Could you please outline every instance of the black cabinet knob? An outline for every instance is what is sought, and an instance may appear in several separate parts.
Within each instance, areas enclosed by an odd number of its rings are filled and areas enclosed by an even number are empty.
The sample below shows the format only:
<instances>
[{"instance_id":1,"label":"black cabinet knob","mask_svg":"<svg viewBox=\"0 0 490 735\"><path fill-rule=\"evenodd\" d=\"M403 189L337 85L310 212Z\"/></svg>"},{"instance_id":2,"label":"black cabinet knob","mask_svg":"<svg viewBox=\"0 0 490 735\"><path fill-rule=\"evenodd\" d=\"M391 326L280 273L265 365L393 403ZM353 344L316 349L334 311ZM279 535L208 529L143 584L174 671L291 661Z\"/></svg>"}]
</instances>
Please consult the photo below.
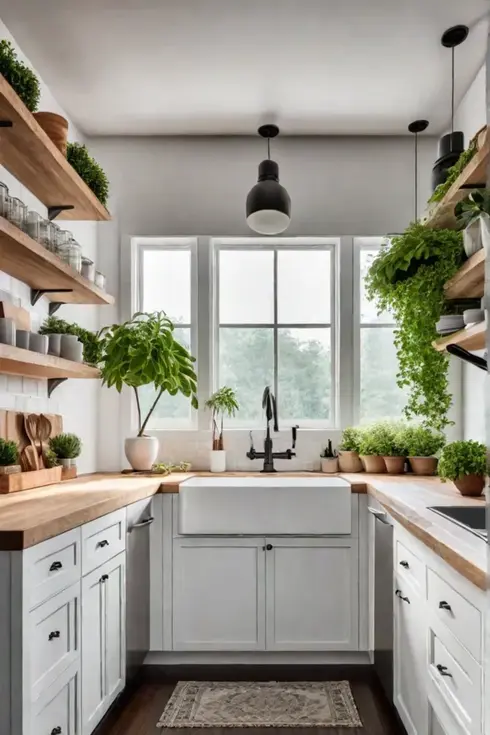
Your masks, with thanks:
<instances>
[{"instance_id":1,"label":"black cabinet knob","mask_svg":"<svg viewBox=\"0 0 490 735\"><path fill-rule=\"evenodd\" d=\"M49 634L48 639L49 641L60 638L60 631L54 631Z\"/></svg>"},{"instance_id":2,"label":"black cabinet knob","mask_svg":"<svg viewBox=\"0 0 490 735\"><path fill-rule=\"evenodd\" d=\"M109 575L105 574L101 576L100 581L100 582L104 582L108 580L109 579Z\"/></svg>"},{"instance_id":3,"label":"black cabinet knob","mask_svg":"<svg viewBox=\"0 0 490 735\"><path fill-rule=\"evenodd\" d=\"M408 562L404 560L400 561L400 566L401 566L406 569L409 569L409 565L410 566Z\"/></svg>"},{"instance_id":4,"label":"black cabinet knob","mask_svg":"<svg viewBox=\"0 0 490 735\"><path fill-rule=\"evenodd\" d=\"M51 731L51 735L61 735L62 733L62 728L59 726L56 727L52 729L54 730Z\"/></svg>"},{"instance_id":5,"label":"black cabinet knob","mask_svg":"<svg viewBox=\"0 0 490 735\"><path fill-rule=\"evenodd\" d=\"M397 589L395 592L396 596L403 601L409 604L410 604L410 601L408 597L404 596L403 595L401 591L402 590Z\"/></svg>"},{"instance_id":6,"label":"black cabinet knob","mask_svg":"<svg viewBox=\"0 0 490 735\"><path fill-rule=\"evenodd\" d=\"M446 611L451 611L451 606L445 601L440 601L439 605L439 609L448 610Z\"/></svg>"},{"instance_id":7,"label":"black cabinet knob","mask_svg":"<svg viewBox=\"0 0 490 735\"><path fill-rule=\"evenodd\" d=\"M56 561L51 564L49 571L56 571L61 569L63 565L62 564L60 561Z\"/></svg>"},{"instance_id":8,"label":"black cabinet knob","mask_svg":"<svg viewBox=\"0 0 490 735\"><path fill-rule=\"evenodd\" d=\"M273 545L271 544L267 544L266 547L267 551L269 551L273 549Z\"/></svg>"},{"instance_id":9,"label":"black cabinet knob","mask_svg":"<svg viewBox=\"0 0 490 735\"><path fill-rule=\"evenodd\" d=\"M442 676L451 677L452 677L452 674L448 671L447 667L439 664L436 667L439 672Z\"/></svg>"},{"instance_id":10,"label":"black cabinet knob","mask_svg":"<svg viewBox=\"0 0 490 735\"><path fill-rule=\"evenodd\" d=\"M105 539L103 540L102 540L96 545L101 548L105 547L109 545L109 541Z\"/></svg>"}]
</instances>

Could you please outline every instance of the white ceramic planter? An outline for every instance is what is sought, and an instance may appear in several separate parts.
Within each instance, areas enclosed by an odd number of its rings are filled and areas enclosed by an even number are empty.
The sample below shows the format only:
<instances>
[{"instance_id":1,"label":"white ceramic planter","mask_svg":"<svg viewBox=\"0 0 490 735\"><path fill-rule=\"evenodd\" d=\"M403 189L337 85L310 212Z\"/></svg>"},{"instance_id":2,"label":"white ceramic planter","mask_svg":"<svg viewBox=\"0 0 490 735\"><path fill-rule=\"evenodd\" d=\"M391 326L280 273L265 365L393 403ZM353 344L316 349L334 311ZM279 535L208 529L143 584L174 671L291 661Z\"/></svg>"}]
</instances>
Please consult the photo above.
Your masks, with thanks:
<instances>
[{"instance_id":1,"label":"white ceramic planter","mask_svg":"<svg viewBox=\"0 0 490 735\"><path fill-rule=\"evenodd\" d=\"M59 458L58 461L61 466L67 468L75 467L76 465L77 459L75 458Z\"/></svg>"},{"instance_id":2,"label":"white ceramic planter","mask_svg":"<svg viewBox=\"0 0 490 735\"><path fill-rule=\"evenodd\" d=\"M470 257L477 252L483 247L482 238L482 223L481 218L479 218L463 230L463 243L465 252L468 257Z\"/></svg>"},{"instance_id":3,"label":"white ceramic planter","mask_svg":"<svg viewBox=\"0 0 490 735\"><path fill-rule=\"evenodd\" d=\"M214 473L222 473L226 471L226 450L210 450L210 471Z\"/></svg>"},{"instance_id":4,"label":"white ceramic planter","mask_svg":"<svg viewBox=\"0 0 490 735\"><path fill-rule=\"evenodd\" d=\"M159 442L156 437L148 436L134 437L125 439L125 454L133 470L140 471L146 471L151 470L157 458L159 447Z\"/></svg>"},{"instance_id":5,"label":"white ceramic planter","mask_svg":"<svg viewBox=\"0 0 490 735\"><path fill-rule=\"evenodd\" d=\"M490 253L490 217L485 215L480 218L482 243L485 250L487 254Z\"/></svg>"},{"instance_id":6,"label":"white ceramic planter","mask_svg":"<svg viewBox=\"0 0 490 735\"><path fill-rule=\"evenodd\" d=\"M324 473L333 474L339 472L339 463L338 458L321 458L321 471Z\"/></svg>"}]
</instances>

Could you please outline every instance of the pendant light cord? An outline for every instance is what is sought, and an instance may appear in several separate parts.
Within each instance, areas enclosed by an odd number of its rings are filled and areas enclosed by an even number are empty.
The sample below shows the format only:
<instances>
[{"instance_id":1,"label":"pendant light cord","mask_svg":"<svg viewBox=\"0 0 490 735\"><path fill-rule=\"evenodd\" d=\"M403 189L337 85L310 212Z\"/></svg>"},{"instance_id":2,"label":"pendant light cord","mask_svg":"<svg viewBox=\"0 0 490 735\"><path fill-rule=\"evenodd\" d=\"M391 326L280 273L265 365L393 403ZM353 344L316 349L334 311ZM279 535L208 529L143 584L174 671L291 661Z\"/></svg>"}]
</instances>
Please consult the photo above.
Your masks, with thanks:
<instances>
[{"instance_id":1,"label":"pendant light cord","mask_svg":"<svg viewBox=\"0 0 490 735\"><path fill-rule=\"evenodd\" d=\"M452 52L452 57L451 88L451 134L454 133L454 120L455 98L455 50L453 46L451 50Z\"/></svg>"},{"instance_id":2,"label":"pendant light cord","mask_svg":"<svg viewBox=\"0 0 490 735\"><path fill-rule=\"evenodd\" d=\"M418 220L418 133L415 133L415 158L414 173L415 177L414 186L415 208L415 222L419 221Z\"/></svg>"},{"instance_id":3,"label":"pendant light cord","mask_svg":"<svg viewBox=\"0 0 490 735\"><path fill-rule=\"evenodd\" d=\"M270 161L270 139L268 136L267 140L268 152L268 158Z\"/></svg>"}]
</instances>

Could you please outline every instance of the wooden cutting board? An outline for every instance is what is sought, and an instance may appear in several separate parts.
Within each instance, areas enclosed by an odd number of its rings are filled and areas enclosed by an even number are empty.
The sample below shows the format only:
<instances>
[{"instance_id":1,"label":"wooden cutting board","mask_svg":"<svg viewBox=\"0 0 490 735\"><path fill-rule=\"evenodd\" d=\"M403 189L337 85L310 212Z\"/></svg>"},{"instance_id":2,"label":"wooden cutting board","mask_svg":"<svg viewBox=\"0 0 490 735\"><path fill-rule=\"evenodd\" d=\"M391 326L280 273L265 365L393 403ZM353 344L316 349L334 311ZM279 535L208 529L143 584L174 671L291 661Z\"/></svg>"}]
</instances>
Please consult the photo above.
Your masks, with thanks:
<instances>
[{"instance_id":1,"label":"wooden cutting board","mask_svg":"<svg viewBox=\"0 0 490 735\"><path fill-rule=\"evenodd\" d=\"M19 412L4 410L0 410L0 437L6 439L15 441L18 445L19 449L19 456L25 447L30 444L24 428L24 416L29 415ZM51 436L56 436L63 432L63 420L61 415L51 414L44 414L50 421L52 425Z\"/></svg>"},{"instance_id":2,"label":"wooden cutting board","mask_svg":"<svg viewBox=\"0 0 490 735\"><path fill-rule=\"evenodd\" d=\"M23 308L14 305L8 301L0 301L0 318L12 318L16 324L16 328L22 330L30 331L31 327L31 319L30 312Z\"/></svg>"}]
</instances>

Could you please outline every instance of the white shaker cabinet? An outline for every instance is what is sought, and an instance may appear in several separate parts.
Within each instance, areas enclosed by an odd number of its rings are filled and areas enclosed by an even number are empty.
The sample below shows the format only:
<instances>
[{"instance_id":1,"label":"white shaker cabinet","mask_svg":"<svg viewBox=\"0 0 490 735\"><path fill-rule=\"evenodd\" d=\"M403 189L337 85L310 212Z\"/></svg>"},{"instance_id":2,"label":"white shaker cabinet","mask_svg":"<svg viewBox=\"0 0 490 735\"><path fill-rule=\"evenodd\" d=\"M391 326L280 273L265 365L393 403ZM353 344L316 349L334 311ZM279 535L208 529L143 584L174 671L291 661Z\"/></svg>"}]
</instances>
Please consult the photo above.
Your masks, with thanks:
<instances>
[{"instance_id":1,"label":"white shaker cabinet","mask_svg":"<svg viewBox=\"0 0 490 735\"><path fill-rule=\"evenodd\" d=\"M125 554L121 553L84 577L82 583L82 723L83 735L89 735L101 719L119 692L123 690L125 671Z\"/></svg>"},{"instance_id":2,"label":"white shaker cabinet","mask_svg":"<svg viewBox=\"0 0 490 735\"><path fill-rule=\"evenodd\" d=\"M349 538L267 538L266 543L266 594L267 604L266 627L266 648L272 651L290 651L349 650L358 648L358 563L357 540Z\"/></svg>"},{"instance_id":3,"label":"white shaker cabinet","mask_svg":"<svg viewBox=\"0 0 490 735\"><path fill-rule=\"evenodd\" d=\"M175 538L173 550L173 649L184 651L236 650L240 651L263 650L265 646L265 563L264 540L253 538L192 538Z\"/></svg>"}]
</instances>

